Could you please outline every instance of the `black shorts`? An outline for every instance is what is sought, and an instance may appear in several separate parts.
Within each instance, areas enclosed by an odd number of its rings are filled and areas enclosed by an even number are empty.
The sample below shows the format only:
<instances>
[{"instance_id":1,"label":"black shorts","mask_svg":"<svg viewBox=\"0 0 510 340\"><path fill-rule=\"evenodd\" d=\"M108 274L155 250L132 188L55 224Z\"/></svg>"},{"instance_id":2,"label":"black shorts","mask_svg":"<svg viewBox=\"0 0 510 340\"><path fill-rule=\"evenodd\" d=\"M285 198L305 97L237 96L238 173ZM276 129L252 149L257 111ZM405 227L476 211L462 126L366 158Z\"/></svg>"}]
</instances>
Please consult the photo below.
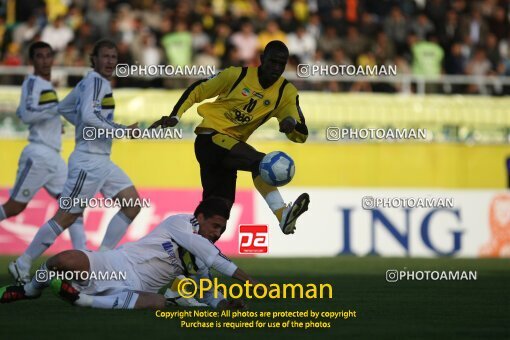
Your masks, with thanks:
<instances>
[{"instance_id":1,"label":"black shorts","mask_svg":"<svg viewBox=\"0 0 510 340\"><path fill-rule=\"evenodd\" d=\"M265 154L257 151L245 142L238 141L231 137L216 132L209 134L198 134L195 143L195 154L200 166L200 172L203 191L202 200L212 196L226 198L232 205L235 200L235 196L237 172L239 170L252 172L253 176L258 175L258 165Z\"/></svg>"}]
</instances>

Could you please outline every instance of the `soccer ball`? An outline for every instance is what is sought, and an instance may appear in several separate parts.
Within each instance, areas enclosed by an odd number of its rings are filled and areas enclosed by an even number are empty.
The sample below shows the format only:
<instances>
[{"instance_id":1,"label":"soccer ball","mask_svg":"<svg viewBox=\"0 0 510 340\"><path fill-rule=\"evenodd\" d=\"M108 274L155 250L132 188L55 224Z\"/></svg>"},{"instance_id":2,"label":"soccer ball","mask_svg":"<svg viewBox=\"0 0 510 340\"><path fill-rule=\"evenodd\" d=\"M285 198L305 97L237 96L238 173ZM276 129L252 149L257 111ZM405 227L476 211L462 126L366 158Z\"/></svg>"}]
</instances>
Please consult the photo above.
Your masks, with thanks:
<instances>
[{"instance_id":1,"label":"soccer ball","mask_svg":"<svg viewBox=\"0 0 510 340\"><path fill-rule=\"evenodd\" d=\"M272 186L282 186L288 184L292 179L294 175L295 171L295 165L293 160L290 156L283 152L279 151L274 151L264 156L260 163L259 168L260 174L263 180L268 184Z\"/></svg>"}]
</instances>

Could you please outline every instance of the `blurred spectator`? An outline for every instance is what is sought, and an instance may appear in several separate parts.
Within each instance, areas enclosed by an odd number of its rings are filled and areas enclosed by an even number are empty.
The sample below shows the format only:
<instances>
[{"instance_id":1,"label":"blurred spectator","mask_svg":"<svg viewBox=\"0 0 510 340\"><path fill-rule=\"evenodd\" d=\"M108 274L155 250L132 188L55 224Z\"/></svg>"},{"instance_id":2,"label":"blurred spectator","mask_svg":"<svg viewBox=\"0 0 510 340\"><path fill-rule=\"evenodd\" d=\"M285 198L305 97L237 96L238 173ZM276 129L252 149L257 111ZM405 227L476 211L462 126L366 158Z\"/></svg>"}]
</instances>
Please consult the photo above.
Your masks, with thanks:
<instances>
[{"instance_id":1,"label":"blurred spectator","mask_svg":"<svg viewBox=\"0 0 510 340\"><path fill-rule=\"evenodd\" d=\"M335 27L338 36L342 36L346 33L347 29L347 23L345 19L343 10L339 7L335 8L333 8L331 12L326 14L323 20L324 27L325 26Z\"/></svg>"},{"instance_id":2,"label":"blurred spectator","mask_svg":"<svg viewBox=\"0 0 510 340\"><path fill-rule=\"evenodd\" d=\"M391 62L395 56L395 50L394 45L388 38L388 37L384 31L382 31L377 34L376 42L372 46L372 50L375 54L377 65L384 65Z\"/></svg>"},{"instance_id":3,"label":"blurred spectator","mask_svg":"<svg viewBox=\"0 0 510 340\"><path fill-rule=\"evenodd\" d=\"M40 28L36 24L36 16L30 16L27 21L22 23L16 27L13 33L13 42L17 43L19 46L23 46L25 44L29 44L38 32L39 32Z\"/></svg>"},{"instance_id":4,"label":"blurred spectator","mask_svg":"<svg viewBox=\"0 0 510 340\"><path fill-rule=\"evenodd\" d=\"M89 10L86 15L87 21L92 25L94 38L97 40L109 35L109 31L111 16L112 16L110 10L106 6L106 0L95 0L94 4Z\"/></svg>"},{"instance_id":5,"label":"blurred spectator","mask_svg":"<svg viewBox=\"0 0 510 340\"><path fill-rule=\"evenodd\" d=\"M69 43L63 52L56 55L54 62L55 65L62 66L86 66L82 57L79 51L73 43Z\"/></svg>"},{"instance_id":6,"label":"blurred spectator","mask_svg":"<svg viewBox=\"0 0 510 340\"><path fill-rule=\"evenodd\" d=\"M210 44L210 39L208 35L203 31L202 25L200 22L196 22L192 24L191 32L192 38L192 42L193 54L197 53L202 50L205 46Z\"/></svg>"},{"instance_id":7,"label":"blurred spectator","mask_svg":"<svg viewBox=\"0 0 510 340\"><path fill-rule=\"evenodd\" d=\"M65 24L69 27L74 31L78 30L84 22L84 18L81 9L76 6L70 6L69 11L66 16Z\"/></svg>"},{"instance_id":8,"label":"blurred spectator","mask_svg":"<svg viewBox=\"0 0 510 340\"><path fill-rule=\"evenodd\" d=\"M495 72L497 69L500 63L501 59L499 50L497 37L493 34L489 33L487 37L486 41L484 45L486 53L488 59L491 63L491 70Z\"/></svg>"},{"instance_id":9,"label":"blurred spectator","mask_svg":"<svg viewBox=\"0 0 510 340\"><path fill-rule=\"evenodd\" d=\"M308 4L307 4L306 0L295 0L293 1L292 2L292 8L294 15L295 18L298 22L303 23L307 21L310 13L309 12Z\"/></svg>"},{"instance_id":10,"label":"blurred spectator","mask_svg":"<svg viewBox=\"0 0 510 340\"><path fill-rule=\"evenodd\" d=\"M356 60L360 53L366 50L368 46L368 42L365 37L360 35L358 29L354 26L349 26L346 39L343 42L343 48L348 56L353 60Z\"/></svg>"},{"instance_id":11,"label":"blurred spectator","mask_svg":"<svg viewBox=\"0 0 510 340\"><path fill-rule=\"evenodd\" d=\"M3 60L3 64L7 66L19 66L23 64L23 59L20 52L20 47L21 46L16 43L12 42L8 45L7 50L5 56Z\"/></svg>"},{"instance_id":12,"label":"blurred spectator","mask_svg":"<svg viewBox=\"0 0 510 340\"><path fill-rule=\"evenodd\" d=\"M444 46L448 46L452 44L456 40L460 40L461 38L459 26L459 21L457 12L451 10L447 12L445 22L438 27L438 31L441 38Z\"/></svg>"},{"instance_id":13,"label":"blurred spectator","mask_svg":"<svg viewBox=\"0 0 510 340\"><path fill-rule=\"evenodd\" d=\"M74 32L68 27L64 23L63 17L57 17L53 24L47 25L42 32L41 39L49 44L56 51L63 51L69 42L73 40L74 36Z\"/></svg>"},{"instance_id":14,"label":"blurred spectator","mask_svg":"<svg viewBox=\"0 0 510 340\"><path fill-rule=\"evenodd\" d=\"M257 16L254 21L253 23L254 27L255 32L261 32L265 30L269 22L270 21L266 11L262 9L257 12Z\"/></svg>"},{"instance_id":15,"label":"blurred spectator","mask_svg":"<svg viewBox=\"0 0 510 340\"><path fill-rule=\"evenodd\" d=\"M117 14L118 29L122 34L122 40L126 43L131 43L134 37L135 21L135 17L133 12L129 4L120 4ZM164 32L169 32L172 26L169 26L167 31ZM164 26L164 22L160 25Z\"/></svg>"},{"instance_id":16,"label":"blurred spectator","mask_svg":"<svg viewBox=\"0 0 510 340\"><path fill-rule=\"evenodd\" d=\"M465 73L465 69L467 62L468 58L465 57L462 53L462 48L460 43L456 42L450 48L450 53L446 54L445 61L445 72L448 74L457 75L461 75Z\"/></svg>"},{"instance_id":17,"label":"blurred spectator","mask_svg":"<svg viewBox=\"0 0 510 340\"><path fill-rule=\"evenodd\" d=\"M227 24L221 23L217 26L215 37L213 42L213 46L214 54L220 58L225 57L226 59L227 49L229 42L228 40L231 32L230 28Z\"/></svg>"},{"instance_id":18,"label":"blurred spectator","mask_svg":"<svg viewBox=\"0 0 510 340\"><path fill-rule=\"evenodd\" d=\"M475 45L485 41L486 37L488 33L488 25L482 17L480 11L475 7L471 12L471 16L465 18L461 24L461 36L469 36L471 41Z\"/></svg>"},{"instance_id":19,"label":"blurred spectator","mask_svg":"<svg viewBox=\"0 0 510 340\"><path fill-rule=\"evenodd\" d=\"M411 25L411 29L416 35L419 40L425 40L428 34L432 33L435 30L433 25L424 13L422 13L418 15L417 20L413 21Z\"/></svg>"},{"instance_id":20,"label":"blurred spectator","mask_svg":"<svg viewBox=\"0 0 510 340\"><path fill-rule=\"evenodd\" d=\"M261 50L263 50L267 44L271 41L275 40L279 40L285 43L287 43L287 35L279 29L278 23L274 20L271 20L267 25L267 29L263 31L259 34L259 45Z\"/></svg>"},{"instance_id":21,"label":"blurred spectator","mask_svg":"<svg viewBox=\"0 0 510 340\"><path fill-rule=\"evenodd\" d=\"M358 56L356 63L358 65L364 67L364 68L369 67L373 68L376 64L376 58L373 52L368 50ZM352 86L350 90L352 92L372 92L372 88L371 83L364 81L356 81Z\"/></svg>"},{"instance_id":22,"label":"blurred spectator","mask_svg":"<svg viewBox=\"0 0 510 340\"><path fill-rule=\"evenodd\" d=\"M386 18L384 22L384 29L389 38L395 43L398 53L400 53L404 50L404 46L406 43L408 28L408 24L399 7L394 6L392 9L389 17Z\"/></svg>"},{"instance_id":23,"label":"blurred spectator","mask_svg":"<svg viewBox=\"0 0 510 340\"><path fill-rule=\"evenodd\" d=\"M143 21L152 31L156 31L160 28L163 18L163 12L161 4L157 1L154 1L148 10L142 11L142 17Z\"/></svg>"},{"instance_id":24,"label":"blurred spectator","mask_svg":"<svg viewBox=\"0 0 510 340\"><path fill-rule=\"evenodd\" d=\"M290 33L287 38L288 44L289 53L298 56L301 63L311 63L316 51L316 41L312 35L306 31L303 26L299 26L295 33Z\"/></svg>"},{"instance_id":25,"label":"blurred spectator","mask_svg":"<svg viewBox=\"0 0 510 340\"><path fill-rule=\"evenodd\" d=\"M306 31L311 34L316 41L319 39L322 33L322 27L320 18L317 14L313 14L310 18L310 19L306 27Z\"/></svg>"},{"instance_id":26,"label":"blurred spectator","mask_svg":"<svg viewBox=\"0 0 510 340\"><path fill-rule=\"evenodd\" d=\"M509 23L508 19L505 14L505 9L502 7L497 7L494 12L493 16L490 19L489 24L490 32L494 34L498 40L507 39L509 36L510 31L509 27Z\"/></svg>"},{"instance_id":27,"label":"blurred spectator","mask_svg":"<svg viewBox=\"0 0 510 340\"><path fill-rule=\"evenodd\" d=\"M328 26L325 30L325 34L320 37L318 41L318 46L320 50L324 52L324 54L327 59L331 59L334 51L342 47L342 41L336 33L336 29L332 26Z\"/></svg>"},{"instance_id":28,"label":"blurred spectator","mask_svg":"<svg viewBox=\"0 0 510 340\"><path fill-rule=\"evenodd\" d=\"M155 36L149 31L142 35L142 43L140 56L139 61L140 59L140 64L145 65L159 65L162 61L162 57L161 50L157 47L156 40Z\"/></svg>"},{"instance_id":29,"label":"blurred spectator","mask_svg":"<svg viewBox=\"0 0 510 340\"><path fill-rule=\"evenodd\" d=\"M428 0L425 5L425 9L424 13L430 20L436 29L439 29L444 22L445 22L448 8L448 2L441 0Z\"/></svg>"},{"instance_id":30,"label":"blurred spectator","mask_svg":"<svg viewBox=\"0 0 510 340\"><path fill-rule=\"evenodd\" d=\"M411 49L413 58L412 67L414 75L422 76L432 78L439 76L442 72L442 63L444 56L444 52L441 46L437 42L436 36L430 35L426 41L420 40L413 34L411 38Z\"/></svg>"},{"instance_id":31,"label":"blurred spectator","mask_svg":"<svg viewBox=\"0 0 510 340\"><path fill-rule=\"evenodd\" d=\"M489 60L486 55L484 48L477 48L473 56L467 65L466 69L466 73L473 76L478 77L485 76L491 74L491 64ZM468 87L468 93L476 93L487 94L487 89L485 83L479 78L476 82L476 84L470 84Z\"/></svg>"},{"instance_id":32,"label":"blurred spectator","mask_svg":"<svg viewBox=\"0 0 510 340\"><path fill-rule=\"evenodd\" d=\"M287 9L283 12L282 16L279 21L280 23L280 27L283 32L288 33L295 31L296 28L298 24L295 18L293 13L291 9Z\"/></svg>"},{"instance_id":33,"label":"blurred spectator","mask_svg":"<svg viewBox=\"0 0 510 340\"><path fill-rule=\"evenodd\" d=\"M92 29L89 23L85 22L84 24L80 26L79 30L77 31L77 35L73 42L76 47L80 50L84 50L85 46L91 44L92 44L96 41L92 35Z\"/></svg>"},{"instance_id":34,"label":"blurred spectator","mask_svg":"<svg viewBox=\"0 0 510 340\"><path fill-rule=\"evenodd\" d=\"M262 6L271 18L276 18L281 16L284 10L287 6L289 4L289 0L262 0L260 1Z\"/></svg>"},{"instance_id":35,"label":"blurred spectator","mask_svg":"<svg viewBox=\"0 0 510 340\"><path fill-rule=\"evenodd\" d=\"M194 60L194 64L201 66L214 66L216 70L219 70L221 66L221 62L219 58L215 55L213 46L210 44L206 44L197 54Z\"/></svg>"},{"instance_id":36,"label":"blurred spectator","mask_svg":"<svg viewBox=\"0 0 510 340\"><path fill-rule=\"evenodd\" d=\"M364 36L373 37L380 31L380 27L377 21L376 17L368 13L363 13L361 16L360 31Z\"/></svg>"},{"instance_id":37,"label":"blurred spectator","mask_svg":"<svg viewBox=\"0 0 510 340\"><path fill-rule=\"evenodd\" d=\"M238 50L239 56L242 61L246 64L250 63L257 56L259 49L259 40L257 36L254 32L251 22L245 20L242 24L239 32L234 33L231 37L231 42Z\"/></svg>"},{"instance_id":38,"label":"blurred spectator","mask_svg":"<svg viewBox=\"0 0 510 340\"><path fill-rule=\"evenodd\" d=\"M186 65L190 65L192 60L192 37L191 33L187 30L187 26L185 22L179 21L176 25L176 31L171 33L164 35L161 42L166 52L166 56L169 64L174 65L178 65L182 66Z\"/></svg>"},{"instance_id":39,"label":"blurred spectator","mask_svg":"<svg viewBox=\"0 0 510 340\"><path fill-rule=\"evenodd\" d=\"M254 17L258 6L255 0L230 0L230 10L232 14L235 18L242 18L244 17L249 18Z\"/></svg>"}]
</instances>

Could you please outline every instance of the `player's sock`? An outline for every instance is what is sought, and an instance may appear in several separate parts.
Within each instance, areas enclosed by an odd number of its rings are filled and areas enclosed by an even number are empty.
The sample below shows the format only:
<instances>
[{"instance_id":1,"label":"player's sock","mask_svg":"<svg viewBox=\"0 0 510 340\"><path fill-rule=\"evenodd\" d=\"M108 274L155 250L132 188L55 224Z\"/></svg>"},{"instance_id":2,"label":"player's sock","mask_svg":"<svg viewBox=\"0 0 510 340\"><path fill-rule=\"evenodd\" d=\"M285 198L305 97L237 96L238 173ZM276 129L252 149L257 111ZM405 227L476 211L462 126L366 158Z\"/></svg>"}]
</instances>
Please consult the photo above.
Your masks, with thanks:
<instances>
[{"instance_id":1,"label":"player's sock","mask_svg":"<svg viewBox=\"0 0 510 340\"><path fill-rule=\"evenodd\" d=\"M55 240L64 230L54 219L50 219L47 223L42 226L35 235L32 241L23 255L27 255L31 262L32 260L37 258L49 248L53 244Z\"/></svg>"},{"instance_id":2,"label":"player's sock","mask_svg":"<svg viewBox=\"0 0 510 340\"><path fill-rule=\"evenodd\" d=\"M5 211L2 205L0 205L0 221L1 221L7 218L6 213L5 215Z\"/></svg>"},{"instance_id":3,"label":"player's sock","mask_svg":"<svg viewBox=\"0 0 510 340\"><path fill-rule=\"evenodd\" d=\"M285 203L280 193L276 187L271 186L262 180L259 174L253 180L255 187L265 200L268 205L273 212L275 214L279 221L282 219L282 215L285 208Z\"/></svg>"},{"instance_id":4,"label":"player's sock","mask_svg":"<svg viewBox=\"0 0 510 340\"><path fill-rule=\"evenodd\" d=\"M24 285L25 294L30 297L40 296L42 290L49 286L50 282L48 273L49 273L47 268L46 263L43 263L37 271L35 275L30 282ZM45 272L45 275L41 274L41 273Z\"/></svg>"},{"instance_id":5,"label":"player's sock","mask_svg":"<svg viewBox=\"0 0 510 340\"><path fill-rule=\"evenodd\" d=\"M99 250L102 251L112 249L118 244L124 235L128 227L132 220L125 215L122 211L119 211L112 219L109 224L105 235Z\"/></svg>"},{"instance_id":6,"label":"player's sock","mask_svg":"<svg viewBox=\"0 0 510 340\"><path fill-rule=\"evenodd\" d=\"M93 308L110 309L133 309L139 296L139 294L133 291L128 291L113 295L101 296L93 296L91 301L87 298L91 296L85 296L82 301L82 295L86 294L80 294L80 298L75 302L76 305L83 306L88 306Z\"/></svg>"},{"instance_id":7,"label":"player's sock","mask_svg":"<svg viewBox=\"0 0 510 340\"><path fill-rule=\"evenodd\" d=\"M83 224L83 217L79 216L76 220L68 229L70 234L72 244L74 249L86 249L86 237Z\"/></svg>"}]
</instances>

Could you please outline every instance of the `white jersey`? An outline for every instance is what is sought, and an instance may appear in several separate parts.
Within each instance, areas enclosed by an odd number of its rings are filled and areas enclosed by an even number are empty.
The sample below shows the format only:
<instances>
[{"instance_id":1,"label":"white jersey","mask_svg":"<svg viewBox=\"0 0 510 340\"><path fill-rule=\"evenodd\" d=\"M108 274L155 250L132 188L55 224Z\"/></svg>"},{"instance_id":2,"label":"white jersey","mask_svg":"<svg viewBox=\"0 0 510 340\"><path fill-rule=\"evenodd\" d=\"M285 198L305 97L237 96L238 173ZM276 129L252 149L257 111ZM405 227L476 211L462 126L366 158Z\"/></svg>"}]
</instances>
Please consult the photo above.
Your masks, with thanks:
<instances>
[{"instance_id":1,"label":"white jersey","mask_svg":"<svg viewBox=\"0 0 510 340\"><path fill-rule=\"evenodd\" d=\"M61 148L61 140L62 124L57 110L58 100L55 90L50 82L36 75L28 75L25 79L22 85L22 90L20 102L16 112L17 115L24 123L29 125L29 136L28 140L33 143L43 144L59 152Z\"/></svg>"},{"instance_id":2,"label":"white jersey","mask_svg":"<svg viewBox=\"0 0 510 340\"><path fill-rule=\"evenodd\" d=\"M73 120L76 127L75 138L76 143L75 150L79 150L87 153L102 154L110 155L111 151L112 138L102 136L101 138L94 138L97 134L98 129L110 130L123 129L128 128L124 125L113 123L115 105L110 82L95 71L90 71L69 94L61 102L58 109L61 114Z\"/></svg>"},{"instance_id":3,"label":"white jersey","mask_svg":"<svg viewBox=\"0 0 510 340\"><path fill-rule=\"evenodd\" d=\"M194 216L186 214L180 214L169 217L163 221L150 233L138 241L125 244L117 249L126 253L128 259L133 263L136 272L149 291L156 291L170 282L179 275L194 275L207 276L211 267L227 276L232 276L238 267L225 257L213 243L198 234L199 225Z\"/></svg>"}]
</instances>

